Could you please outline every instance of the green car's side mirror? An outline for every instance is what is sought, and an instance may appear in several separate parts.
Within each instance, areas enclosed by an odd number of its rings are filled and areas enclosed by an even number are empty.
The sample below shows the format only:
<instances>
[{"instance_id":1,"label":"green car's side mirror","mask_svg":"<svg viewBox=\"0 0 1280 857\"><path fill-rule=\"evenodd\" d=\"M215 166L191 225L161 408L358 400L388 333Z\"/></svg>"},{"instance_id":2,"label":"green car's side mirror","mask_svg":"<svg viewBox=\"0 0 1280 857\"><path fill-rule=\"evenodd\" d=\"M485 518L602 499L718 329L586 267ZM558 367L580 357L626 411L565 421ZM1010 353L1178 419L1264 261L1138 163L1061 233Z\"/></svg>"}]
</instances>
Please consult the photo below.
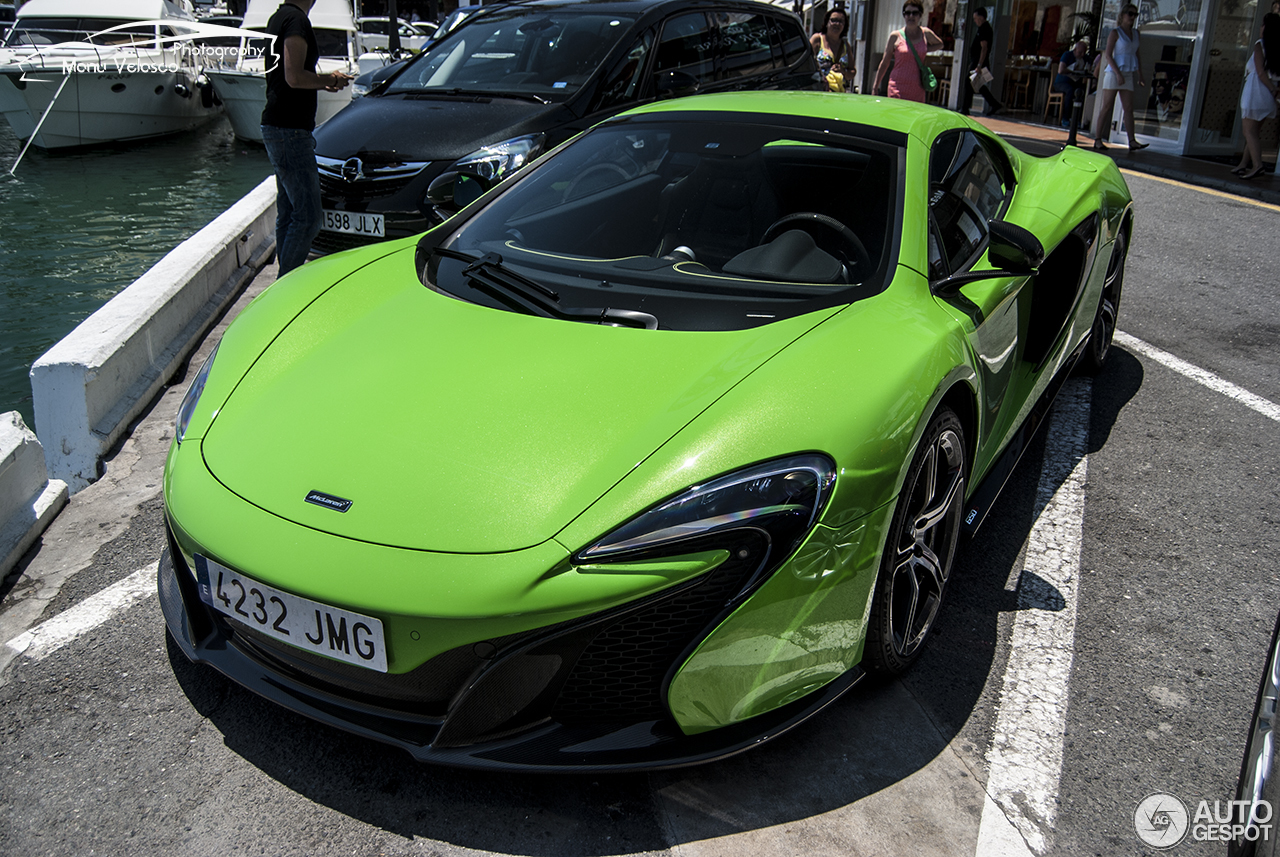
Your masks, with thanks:
<instances>
[{"instance_id":1,"label":"green car's side mirror","mask_svg":"<svg viewBox=\"0 0 1280 857\"><path fill-rule=\"evenodd\" d=\"M933 292L944 297L954 295L963 285L980 280L1002 277L1034 275L1044 260L1045 252L1041 243L1031 232L1019 226L999 220L993 220L989 222L988 247L988 257L992 263L1001 266L997 269L967 272L953 275L932 284Z\"/></svg>"}]
</instances>

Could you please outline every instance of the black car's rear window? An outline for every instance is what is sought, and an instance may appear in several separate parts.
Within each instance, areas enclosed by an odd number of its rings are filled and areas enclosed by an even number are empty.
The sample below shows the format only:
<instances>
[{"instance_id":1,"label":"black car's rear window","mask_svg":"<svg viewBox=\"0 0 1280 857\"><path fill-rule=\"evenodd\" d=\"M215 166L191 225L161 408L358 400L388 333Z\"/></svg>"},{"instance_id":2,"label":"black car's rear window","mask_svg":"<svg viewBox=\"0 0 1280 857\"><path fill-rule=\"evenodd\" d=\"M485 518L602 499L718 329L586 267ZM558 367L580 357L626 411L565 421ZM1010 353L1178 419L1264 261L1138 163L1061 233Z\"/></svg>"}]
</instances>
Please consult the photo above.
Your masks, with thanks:
<instances>
[{"instance_id":1,"label":"black car's rear window","mask_svg":"<svg viewBox=\"0 0 1280 857\"><path fill-rule=\"evenodd\" d=\"M606 306L652 314L665 329L742 329L879 292L897 245L894 234L900 205L899 148L882 140L756 121L734 121L731 114L709 114L704 121L670 121L657 117L617 122L595 129L522 175L442 242L453 258L433 257L425 272L431 284L458 297L501 308L511 303L473 285L460 258L497 254L501 265L556 292L563 305Z\"/></svg>"}]
</instances>

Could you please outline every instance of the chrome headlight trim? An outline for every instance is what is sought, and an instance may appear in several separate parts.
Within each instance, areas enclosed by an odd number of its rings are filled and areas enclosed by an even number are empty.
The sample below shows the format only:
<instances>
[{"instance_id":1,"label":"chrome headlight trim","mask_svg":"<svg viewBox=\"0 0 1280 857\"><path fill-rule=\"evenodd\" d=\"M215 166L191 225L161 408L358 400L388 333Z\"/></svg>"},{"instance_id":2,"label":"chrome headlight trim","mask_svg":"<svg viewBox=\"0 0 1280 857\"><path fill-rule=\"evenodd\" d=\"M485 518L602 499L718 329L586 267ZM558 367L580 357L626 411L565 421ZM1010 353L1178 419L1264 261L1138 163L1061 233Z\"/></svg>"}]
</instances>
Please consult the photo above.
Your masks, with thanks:
<instances>
[{"instance_id":1,"label":"chrome headlight trim","mask_svg":"<svg viewBox=\"0 0 1280 857\"><path fill-rule=\"evenodd\" d=\"M835 463L824 454L808 453L757 464L692 487L628 521L577 554L575 558L585 562L596 562L623 554L631 555L717 532L749 527L766 530L785 557L811 530L832 494L836 473Z\"/></svg>"},{"instance_id":2,"label":"chrome headlight trim","mask_svg":"<svg viewBox=\"0 0 1280 857\"><path fill-rule=\"evenodd\" d=\"M456 161L449 169L478 175L494 185L518 170L542 153L544 149L546 134L539 133L514 138L486 146Z\"/></svg>"}]
</instances>

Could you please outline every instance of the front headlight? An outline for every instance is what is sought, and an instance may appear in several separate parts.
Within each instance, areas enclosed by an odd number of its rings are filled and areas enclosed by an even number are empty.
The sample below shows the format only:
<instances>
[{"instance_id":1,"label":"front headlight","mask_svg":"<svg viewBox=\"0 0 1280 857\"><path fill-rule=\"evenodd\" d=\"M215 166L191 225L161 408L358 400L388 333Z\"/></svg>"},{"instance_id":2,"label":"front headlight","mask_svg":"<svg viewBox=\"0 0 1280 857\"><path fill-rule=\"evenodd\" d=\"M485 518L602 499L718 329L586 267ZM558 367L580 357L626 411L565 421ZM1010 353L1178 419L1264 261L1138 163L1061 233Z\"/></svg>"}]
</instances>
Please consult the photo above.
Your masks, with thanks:
<instances>
[{"instance_id":1,"label":"front headlight","mask_svg":"<svg viewBox=\"0 0 1280 857\"><path fill-rule=\"evenodd\" d=\"M210 370L218 349L220 342L210 354L192 382L179 408L176 421L176 441L181 444L193 414L205 387Z\"/></svg>"},{"instance_id":2,"label":"front headlight","mask_svg":"<svg viewBox=\"0 0 1280 857\"><path fill-rule=\"evenodd\" d=\"M723 532L747 530L762 532L767 538L770 564L787 558L812 529L831 494L835 478L835 464L823 454L805 454L755 465L691 488L629 521L576 555L583 562L597 562L625 554L634 555L660 549L667 554L679 543Z\"/></svg>"},{"instance_id":3,"label":"front headlight","mask_svg":"<svg viewBox=\"0 0 1280 857\"><path fill-rule=\"evenodd\" d=\"M475 174L489 181L491 186L504 179L542 153L545 142L545 135L541 133L514 138L484 147L457 161L450 169L459 172Z\"/></svg>"}]
</instances>

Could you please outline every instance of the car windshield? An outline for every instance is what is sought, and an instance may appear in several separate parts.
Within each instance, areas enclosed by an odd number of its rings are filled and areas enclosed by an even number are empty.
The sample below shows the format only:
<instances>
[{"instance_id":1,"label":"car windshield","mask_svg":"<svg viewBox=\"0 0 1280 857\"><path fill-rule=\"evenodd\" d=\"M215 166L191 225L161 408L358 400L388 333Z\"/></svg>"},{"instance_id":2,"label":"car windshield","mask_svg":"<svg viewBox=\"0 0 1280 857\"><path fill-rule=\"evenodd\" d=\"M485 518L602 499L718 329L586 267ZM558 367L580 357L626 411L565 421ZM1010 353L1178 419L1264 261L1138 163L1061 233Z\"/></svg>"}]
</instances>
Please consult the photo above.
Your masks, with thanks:
<instances>
[{"instance_id":1,"label":"car windshield","mask_svg":"<svg viewBox=\"0 0 1280 857\"><path fill-rule=\"evenodd\" d=\"M518 8L479 16L432 45L392 82L384 94L461 91L537 97L541 100L560 100L577 91L589 78L617 42L629 31L632 20L622 16L561 11L542 13Z\"/></svg>"},{"instance_id":2,"label":"car windshield","mask_svg":"<svg viewBox=\"0 0 1280 857\"><path fill-rule=\"evenodd\" d=\"M510 280L554 293L559 307L605 307L648 314L663 328L694 330L741 329L870 296L882 289L896 246L902 149L887 140L859 135L857 127L827 124L810 128L774 119L727 121L722 114L679 120L662 117L623 119L598 127L521 175L450 235L441 230L424 238L425 283L467 301L525 312L529 307L497 286L475 283L476 260ZM551 317L580 317L552 310Z\"/></svg>"}]
</instances>

